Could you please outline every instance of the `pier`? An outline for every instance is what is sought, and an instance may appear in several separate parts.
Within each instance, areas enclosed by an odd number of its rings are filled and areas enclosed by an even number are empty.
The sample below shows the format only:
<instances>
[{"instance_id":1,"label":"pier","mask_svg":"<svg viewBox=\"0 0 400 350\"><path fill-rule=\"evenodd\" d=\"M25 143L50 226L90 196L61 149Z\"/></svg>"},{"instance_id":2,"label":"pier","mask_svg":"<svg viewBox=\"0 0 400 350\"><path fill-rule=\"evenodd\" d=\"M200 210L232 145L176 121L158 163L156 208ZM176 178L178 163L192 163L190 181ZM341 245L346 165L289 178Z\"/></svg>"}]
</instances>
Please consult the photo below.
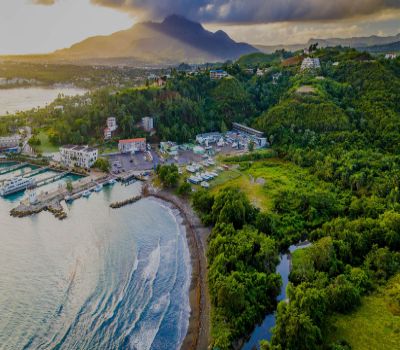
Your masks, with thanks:
<instances>
[{"instance_id":1,"label":"pier","mask_svg":"<svg viewBox=\"0 0 400 350\"><path fill-rule=\"evenodd\" d=\"M29 165L28 163L20 163L6 168L0 169L0 175L6 174L22 168Z\"/></svg>"},{"instance_id":2,"label":"pier","mask_svg":"<svg viewBox=\"0 0 400 350\"><path fill-rule=\"evenodd\" d=\"M51 192L42 192L37 195L37 201L34 203L30 203L29 199L25 199L15 208L9 214L16 217L24 217L34 215L44 211L48 211L54 214L60 220L65 219L67 215L61 205L61 201L68 199L72 200L80 198L85 191L94 189L97 184L104 184L115 177L104 175L100 176L93 176L82 179L73 183L73 188L72 193L68 191L65 185ZM64 172L43 180L38 183L41 186L48 183L53 182L67 175L70 172Z\"/></svg>"},{"instance_id":3,"label":"pier","mask_svg":"<svg viewBox=\"0 0 400 350\"><path fill-rule=\"evenodd\" d=\"M67 175L69 174L68 170L67 172L60 173L52 175L52 176L39 181L35 182L35 185L38 187L46 185L52 183L61 179Z\"/></svg>"},{"instance_id":4,"label":"pier","mask_svg":"<svg viewBox=\"0 0 400 350\"><path fill-rule=\"evenodd\" d=\"M44 168L35 169L37 170L32 170L24 174L23 177L26 178L32 177L37 175L50 169L47 167L42 167Z\"/></svg>"},{"instance_id":5,"label":"pier","mask_svg":"<svg viewBox=\"0 0 400 350\"><path fill-rule=\"evenodd\" d=\"M133 180L146 181L145 176L143 171L132 171L118 175L118 177L117 177L121 182L125 183L130 182L130 184Z\"/></svg>"}]
</instances>

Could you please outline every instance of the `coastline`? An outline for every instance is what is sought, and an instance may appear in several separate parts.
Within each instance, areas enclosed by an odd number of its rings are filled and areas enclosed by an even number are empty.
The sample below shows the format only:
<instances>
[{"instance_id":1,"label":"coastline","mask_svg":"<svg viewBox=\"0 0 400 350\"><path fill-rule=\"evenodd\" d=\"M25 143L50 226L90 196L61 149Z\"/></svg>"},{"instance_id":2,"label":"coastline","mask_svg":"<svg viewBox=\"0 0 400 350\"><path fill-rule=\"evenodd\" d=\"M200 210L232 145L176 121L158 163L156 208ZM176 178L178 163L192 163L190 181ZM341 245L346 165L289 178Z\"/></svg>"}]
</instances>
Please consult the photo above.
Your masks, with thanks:
<instances>
[{"instance_id":1,"label":"coastline","mask_svg":"<svg viewBox=\"0 0 400 350\"><path fill-rule=\"evenodd\" d=\"M187 241L189 249L192 268L191 281L189 290L190 314L189 323L187 333L181 346L181 350L188 350L190 349L203 350L208 348L210 336L210 301L208 292L207 277L207 262L206 255L207 239L210 232L210 229L203 226L200 220L186 200L180 198L169 192L161 190L157 191L153 187L150 191L148 187L143 191L143 197L158 199L171 205L179 211L183 221L182 223L185 227Z\"/></svg>"}]
</instances>

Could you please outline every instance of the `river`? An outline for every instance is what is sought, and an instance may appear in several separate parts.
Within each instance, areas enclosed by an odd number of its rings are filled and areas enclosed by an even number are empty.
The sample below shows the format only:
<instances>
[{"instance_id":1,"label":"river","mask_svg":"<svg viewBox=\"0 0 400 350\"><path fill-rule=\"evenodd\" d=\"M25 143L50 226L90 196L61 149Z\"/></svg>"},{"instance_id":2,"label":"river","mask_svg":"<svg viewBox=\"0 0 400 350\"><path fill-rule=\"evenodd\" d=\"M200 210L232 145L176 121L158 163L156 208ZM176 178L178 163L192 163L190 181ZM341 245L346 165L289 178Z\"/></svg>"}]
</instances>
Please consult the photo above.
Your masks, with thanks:
<instances>
[{"instance_id":1,"label":"river","mask_svg":"<svg viewBox=\"0 0 400 350\"><path fill-rule=\"evenodd\" d=\"M19 111L24 111L39 107L44 107L55 100L60 93L66 96L84 95L88 90L71 87L54 87L50 88L38 87L30 87L28 88L0 89L0 116L4 116L8 113L13 114Z\"/></svg>"},{"instance_id":2,"label":"river","mask_svg":"<svg viewBox=\"0 0 400 350\"><path fill-rule=\"evenodd\" d=\"M247 350L260 349L259 342L262 340L271 340L272 335L271 330L275 325L275 313L267 315L261 325L257 326L253 331L249 340L245 344L242 348L242 350ZM290 267L290 254L299 249L307 248L310 245L307 244L303 245L294 245L289 248L289 253L281 255L279 264L277 267L276 272L279 273L282 279L282 285L280 294L277 299L279 302L286 299L286 289L289 281Z\"/></svg>"},{"instance_id":3,"label":"river","mask_svg":"<svg viewBox=\"0 0 400 350\"><path fill-rule=\"evenodd\" d=\"M0 200L0 349L161 349L178 349L186 335L190 312L188 292L191 272L189 252L185 236L185 231L178 213L156 200L145 199L115 211L108 207L111 202L128 198L138 193L140 187L135 184L127 187L117 184L112 187L105 187L102 192L92 194L91 198L78 200L66 207L68 218L60 222L47 212L32 217L19 219L9 217L9 210L16 206L22 195ZM58 183L52 183L45 190L57 187Z\"/></svg>"}]
</instances>

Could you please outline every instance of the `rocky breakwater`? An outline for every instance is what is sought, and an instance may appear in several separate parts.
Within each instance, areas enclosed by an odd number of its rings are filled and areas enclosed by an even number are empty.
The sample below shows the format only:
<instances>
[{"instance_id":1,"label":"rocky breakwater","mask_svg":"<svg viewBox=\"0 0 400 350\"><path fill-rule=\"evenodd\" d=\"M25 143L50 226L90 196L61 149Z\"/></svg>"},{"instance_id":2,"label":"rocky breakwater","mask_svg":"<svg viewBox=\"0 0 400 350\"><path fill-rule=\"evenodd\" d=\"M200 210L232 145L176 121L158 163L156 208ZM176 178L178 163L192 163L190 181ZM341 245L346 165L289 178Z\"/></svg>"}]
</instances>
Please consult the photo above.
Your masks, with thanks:
<instances>
[{"instance_id":1,"label":"rocky breakwater","mask_svg":"<svg viewBox=\"0 0 400 350\"><path fill-rule=\"evenodd\" d=\"M43 211L47 211L53 214L53 215L60 220L66 219L67 215L64 210L60 203L64 196L60 195L50 201L46 201L35 204L30 204L22 203L17 207L10 211L10 215L14 217L21 218L31 216L39 213Z\"/></svg>"},{"instance_id":2,"label":"rocky breakwater","mask_svg":"<svg viewBox=\"0 0 400 350\"><path fill-rule=\"evenodd\" d=\"M138 195L123 201L115 202L110 204L110 208L114 209L118 209L130 204L132 204L140 200L143 197L140 195Z\"/></svg>"}]
</instances>

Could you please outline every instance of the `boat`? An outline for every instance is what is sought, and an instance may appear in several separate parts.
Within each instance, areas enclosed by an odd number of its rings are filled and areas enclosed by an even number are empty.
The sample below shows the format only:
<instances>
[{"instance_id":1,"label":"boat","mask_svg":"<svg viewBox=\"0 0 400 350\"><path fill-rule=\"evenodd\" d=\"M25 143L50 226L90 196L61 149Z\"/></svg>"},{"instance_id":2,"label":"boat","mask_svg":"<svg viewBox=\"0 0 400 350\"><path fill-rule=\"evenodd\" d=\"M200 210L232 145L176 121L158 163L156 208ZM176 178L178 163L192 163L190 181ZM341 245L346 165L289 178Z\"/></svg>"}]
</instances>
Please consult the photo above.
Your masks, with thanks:
<instances>
[{"instance_id":1,"label":"boat","mask_svg":"<svg viewBox=\"0 0 400 350\"><path fill-rule=\"evenodd\" d=\"M35 182L33 178L24 178L20 176L19 176L5 182L3 186L0 189L0 196L7 196L18 192L25 191L26 189L35 185Z\"/></svg>"},{"instance_id":2,"label":"boat","mask_svg":"<svg viewBox=\"0 0 400 350\"><path fill-rule=\"evenodd\" d=\"M112 185L116 184L117 181L115 179L111 179L108 181L108 185Z\"/></svg>"},{"instance_id":3,"label":"boat","mask_svg":"<svg viewBox=\"0 0 400 350\"><path fill-rule=\"evenodd\" d=\"M90 197L91 193L89 190L87 190L83 192L82 196L86 198Z\"/></svg>"},{"instance_id":4,"label":"boat","mask_svg":"<svg viewBox=\"0 0 400 350\"><path fill-rule=\"evenodd\" d=\"M99 192L103 189L103 185L101 184L97 184L94 190L95 192Z\"/></svg>"},{"instance_id":5,"label":"boat","mask_svg":"<svg viewBox=\"0 0 400 350\"><path fill-rule=\"evenodd\" d=\"M202 182L201 185L201 187L208 189L210 187L209 183L205 182Z\"/></svg>"}]
</instances>

